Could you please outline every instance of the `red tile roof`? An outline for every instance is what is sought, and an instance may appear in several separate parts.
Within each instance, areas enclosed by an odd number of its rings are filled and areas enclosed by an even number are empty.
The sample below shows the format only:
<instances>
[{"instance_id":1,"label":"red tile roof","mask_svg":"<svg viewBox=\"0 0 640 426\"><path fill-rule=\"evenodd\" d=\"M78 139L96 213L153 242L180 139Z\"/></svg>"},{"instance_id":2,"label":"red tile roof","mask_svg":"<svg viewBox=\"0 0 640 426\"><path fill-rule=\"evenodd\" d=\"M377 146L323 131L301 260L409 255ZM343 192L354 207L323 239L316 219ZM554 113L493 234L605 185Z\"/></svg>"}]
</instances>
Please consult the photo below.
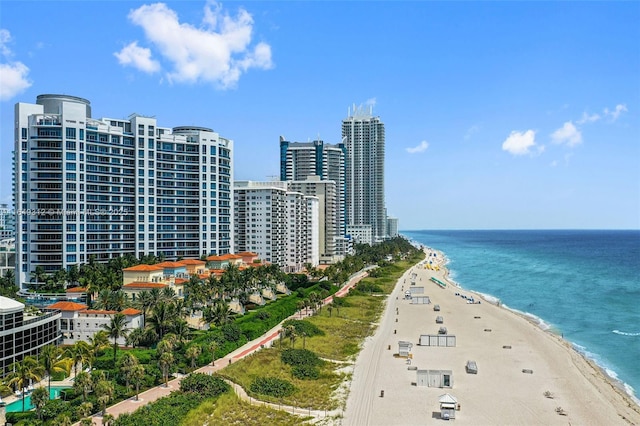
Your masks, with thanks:
<instances>
[{"instance_id":1,"label":"red tile roof","mask_svg":"<svg viewBox=\"0 0 640 426\"><path fill-rule=\"evenodd\" d=\"M155 265L154 266L165 268L177 268L184 267L185 265L179 262L165 261L166 262L162 262Z\"/></svg>"},{"instance_id":2,"label":"red tile roof","mask_svg":"<svg viewBox=\"0 0 640 426\"><path fill-rule=\"evenodd\" d=\"M188 281L187 279L183 278L176 278L175 280L175 284L178 285L182 284Z\"/></svg>"},{"instance_id":3,"label":"red tile roof","mask_svg":"<svg viewBox=\"0 0 640 426\"><path fill-rule=\"evenodd\" d=\"M138 288L142 289L153 288L162 288L167 287L167 284L162 283L142 282L131 282L133 283L126 284L122 287L129 288Z\"/></svg>"},{"instance_id":4,"label":"red tile roof","mask_svg":"<svg viewBox=\"0 0 640 426\"><path fill-rule=\"evenodd\" d=\"M88 306L83 304L73 302L65 301L60 301L48 306L47 309L54 309L62 311L80 311L88 308Z\"/></svg>"},{"instance_id":5,"label":"red tile roof","mask_svg":"<svg viewBox=\"0 0 640 426\"><path fill-rule=\"evenodd\" d=\"M68 293L73 292L85 292L88 290L84 287L75 287L71 288L67 288L65 291Z\"/></svg>"},{"instance_id":6,"label":"red tile roof","mask_svg":"<svg viewBox=\"0 0 640 426\"><path fill-rule=\"evenodd\" d=\"M242 252L237 254L243 257L254 257L259 255L257 253L249 252Z\"/></svg>"},{"instance_id":7,"label":"red tile roof","mask_svg":"<svg viewBox=\"0 0 640 426\"><path fill-rule=\"evenodd\" d=\"M232 254L225 254L223 255L215 256L211 256L207 257L207 260L212 261L221 261L226 260L239 259L243 257L238 255Z\"/></svg>"},{"instance_id":8,"label":"red tile roof","mask_svg":"<svg viewBox=\"0 0 640 426\"><path fill-rule=\"evenodd\" d=\"M206 262L201 260L195 259L185 259L175 262L184 265L202 265L206 264Z\"/></svg>"},{"instance_id":9,"label":"red tile roof","mask_svg":"<svg viewBox=\"0 0 640 426\"><path fill-rule=\"evenodd\" d=\"M123 271L156 271L164 269L162 268L164 267L158 265L154 265L140 264L141 265L131 266L133 267L124 268Z\"/></svg>"},{"instance_id":10,"label":"red tile roof","mask_svg":"<svg viewBox=\"0 0 640 426\"><path fill-rule=\"evenodd\" d=\"M142 311L132 308L128 308L121 311L121 314L128 315L126 316L131 316L138 315L142 313Z\"/></svg>"}]
</instances>

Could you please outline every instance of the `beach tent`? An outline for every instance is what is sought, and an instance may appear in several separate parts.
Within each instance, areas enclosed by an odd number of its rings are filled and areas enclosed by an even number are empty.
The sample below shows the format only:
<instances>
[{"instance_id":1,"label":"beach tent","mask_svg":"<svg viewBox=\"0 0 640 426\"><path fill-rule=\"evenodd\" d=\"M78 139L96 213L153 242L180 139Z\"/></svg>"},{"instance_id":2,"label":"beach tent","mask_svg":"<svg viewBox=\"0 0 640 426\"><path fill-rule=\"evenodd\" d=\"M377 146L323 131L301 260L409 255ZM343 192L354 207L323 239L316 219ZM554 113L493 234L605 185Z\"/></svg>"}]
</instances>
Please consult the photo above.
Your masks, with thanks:
<instances>
[{"instance_id":1,"label":"beach tent","mask_svg":"<svg viewBox=\"0 0 640 426\"><path fill-rule=\"evenodd\" d=\"M451 370L417 370L417 375L416 386L423 386L441 388L453 388L453 378Z\"/></svg>"},{"instance_id":2,"label":"beach tent","mask_svg":"<svg viewBox=\"0 0 640 426\"><path fill-rule=\"evenodd\" d=\"M412 295L415 294L424 294L424 287L410 287L409 291L410 291Z\"/></svg>"},{"instance_id":3,"label":"beach tent","mask_svg":"<svg viewBox=\"0 0 640 426\"><path fill-rule=\"evenodd\" d=\"M440 409L441 415L441 419L445 419L447 420L451 419L455 419L455 412L457 404L457 399L453 396L447 393L440 396L439 399Z\"/></svg>"},{"instance_id":4,"label":"beach tent","mask_svg":"<svg viewBox=\"0 0 640 426\"><path fill-rule=\"evenodd\" d=\"M412 296L411 299L411 304L430 304L430 300L429 296L425 296L419 295L421 296Z\"/></svg>"},{"instance_id":5,"label":"beach tent","mask_svg":"<svg viewBox=\"0 0 640 426\"><path fill-rule=\"evenodd\" d=\"M437 316L435 321L436 321L437 324L442 324L443 322L443 317L441 316Z\"/></svg>"},{"instance_id":6,"label":"beach tent","mask_svg":"<svg viewBox=\"0 0 640 426\"><path fill-rule=\"evenodd\" d=\"M425 334L419 336L419 346L431 346L452 347L456 346L456 335L423 335Z\"/></svg>"}]
</instances>

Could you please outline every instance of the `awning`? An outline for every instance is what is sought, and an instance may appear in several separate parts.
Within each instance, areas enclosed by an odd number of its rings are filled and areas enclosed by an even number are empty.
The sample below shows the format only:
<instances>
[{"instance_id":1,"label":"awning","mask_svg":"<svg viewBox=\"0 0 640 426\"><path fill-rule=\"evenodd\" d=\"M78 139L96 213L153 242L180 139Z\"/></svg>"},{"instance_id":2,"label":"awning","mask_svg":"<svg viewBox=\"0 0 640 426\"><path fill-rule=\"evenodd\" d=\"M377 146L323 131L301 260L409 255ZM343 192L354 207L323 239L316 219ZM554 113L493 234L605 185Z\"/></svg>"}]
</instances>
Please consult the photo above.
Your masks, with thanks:
<instances>
[{"instance_id":1,"label":"awning","mask_svg":"<svg viewBox=\"0 0 640 426\"><path fill-rule=\"evenodd\" d=\"M441 404L440 408L453 409L457 408L455 404L447 403L441 403Z\"/></svg>"}]
</instances>

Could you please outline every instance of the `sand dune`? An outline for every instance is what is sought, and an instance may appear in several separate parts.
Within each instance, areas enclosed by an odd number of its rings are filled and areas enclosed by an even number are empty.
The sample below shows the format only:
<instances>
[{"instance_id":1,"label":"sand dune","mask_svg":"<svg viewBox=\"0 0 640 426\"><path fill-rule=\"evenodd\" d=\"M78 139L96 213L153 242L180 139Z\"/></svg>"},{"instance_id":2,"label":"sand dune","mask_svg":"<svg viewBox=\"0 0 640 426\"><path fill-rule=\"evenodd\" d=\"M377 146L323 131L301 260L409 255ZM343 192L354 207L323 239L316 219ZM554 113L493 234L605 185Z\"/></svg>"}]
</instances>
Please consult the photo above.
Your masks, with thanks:
<instances>
[{"instance_id":1,"label":"sand dune","mask_svg":"<svg viewBox=\"0 0 640 426\"><path fill-rule=\"evenodd\" d=\"M459 289L446 280L446 268L440 264L439 272L416 266L405 273L390 296L379 327L374 336L366 340L355 367L343 424L356 426L373 425L415 425L443 423L439 416L438 396L448 393L457 398L460 408L456 413L455 423L461 425L589 425L640 424L640 409L594 365L583 358L559 337L543 330L522 316L483 300L477 294ZM399 340L413 342L411 366L423 370L451 370L453 387L449 389L414 385L418 374L407 363L407 359L397 357ZM456 335L456 347L419 346L419 335L424 334L437 334L440 326L445 326L449 335ZM412 304L404 298L404 292L411 287L412 274L416 274L415 286L424 288L432 303L427 305ZM469 359L477 362L478 374L467 374L464 367ZM481 304L469 304L456 292L481 300ZM448 284L444 289L430 281L431 276ZM444 324L435 324L438 314L444 318ZM557 407L562 407L564 415L556 413ZM434 304L440 305L440 312L434 311ZM439 252L436 260L443 262ZM552 399L543 395L548 391Z\"/></svg>"}]
</instances>

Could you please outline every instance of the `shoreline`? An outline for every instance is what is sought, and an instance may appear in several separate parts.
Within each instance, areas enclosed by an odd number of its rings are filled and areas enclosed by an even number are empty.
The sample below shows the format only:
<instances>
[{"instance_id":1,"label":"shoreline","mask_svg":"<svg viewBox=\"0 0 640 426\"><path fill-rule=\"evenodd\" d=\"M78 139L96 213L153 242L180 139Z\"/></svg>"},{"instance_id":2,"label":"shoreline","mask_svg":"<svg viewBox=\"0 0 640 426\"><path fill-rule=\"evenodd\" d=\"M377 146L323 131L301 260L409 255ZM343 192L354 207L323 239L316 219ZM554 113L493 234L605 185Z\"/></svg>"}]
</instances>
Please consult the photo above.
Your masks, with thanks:
<instances>
[{"instance_id":1,"label":"shoreline","mask_svg":"<svg viewBox=\"0 0 640 426\"><path fill-rule=\"evenodd\" d=\"M559 424L640 424L640 409L623 389L609 377L601 367L581 354L567 341L552 331L543 329L533 316L517 312L499 303L487 300L493 297L462 288L450 277L443 252L425 247L425 259L405 272L387 298L386 305L375 334L364 341L355 364L342 425L396 425L437 424L441 421L438 400L445 393L453 394L462 407L454 412L459 425ZM418 336L437 333L436 315L444 315L444 324L457 342L451 347L424 346ZM424 381L417 385L417 369L451 373L451 387L428 386ZM412 280L418 288L424 286L424 294L430 297L431 304L414 304L403 297ZM412 342L411 358L398 356L399 341ZM477 361L479 374L468 374L464 366L468 360ZM482 303L469 304L456 293L471 296ZM444 288L431 282L431 278L441 279L447 284ZM424 266L431 259L438 268L428 269ZM441 312L434 312L434 304L440 304ZM437 253L435 260L428 256L429 252Z\"/></svg>"},{"instance_id":2,"label":"shoreline","mask_svg":"<svg viewBox=\"0 0 640 426\"><path fill-rule=\"evenodd\" d=\"M450 271L447 265L450 261L443 252L437 249L429 247L424 248L437 253L444 261L441 266L444 272L443 279L449 284L455 287L474 294L483 300L493 305L504 309L528 321L552 337L556 339L569 350L574 352L579 356L592 368L597 371L604 377L601 378L619 392L623 398L627 398L631 404L635 404L640 410L640 399L631 391L633 388L625 382L619 379L615 370L611 370L604 366L599 364L596 359L589 357L586 353L579 350L576 346L583 347L578 344L569 340L564 339L562 332L547 323L541 318L534 314L512 308L502 302L499 297L464 288L457 282L450 277ZM611 371L616 377L612 376L607 370Z\"/></svg>"}]
</instances>

